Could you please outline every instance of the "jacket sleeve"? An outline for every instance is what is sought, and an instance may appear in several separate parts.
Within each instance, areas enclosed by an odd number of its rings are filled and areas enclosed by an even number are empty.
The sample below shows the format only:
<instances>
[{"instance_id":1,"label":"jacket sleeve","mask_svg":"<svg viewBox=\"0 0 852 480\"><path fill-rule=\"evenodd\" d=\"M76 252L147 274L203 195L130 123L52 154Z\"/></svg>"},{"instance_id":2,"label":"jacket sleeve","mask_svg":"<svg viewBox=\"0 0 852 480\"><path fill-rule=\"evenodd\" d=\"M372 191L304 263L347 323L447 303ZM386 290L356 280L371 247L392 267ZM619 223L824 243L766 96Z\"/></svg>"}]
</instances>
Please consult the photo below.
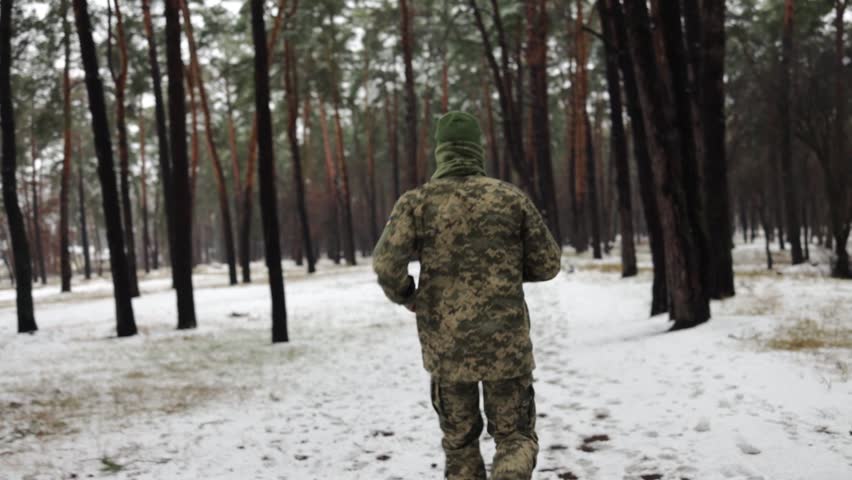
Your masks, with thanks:
<instances>
[{"instance_id":1,"label":"jacket sleeve","mask_svg":"<svg viewBox=\"0 0 852 480\"><path fill-rule=\"evenodd\" d=\"M408 265L410 260L416 252L416 234L413 213L414 191L405 194L397 201L373 253L373 269L377 275L379 284L388 298L395 303L402 304L409 304L413 302L416 291L415 283L413 277L408 274Z\"/></svg>"},{"instance_id":2,"label":"jacket sleeve","mask_svg":"<svg viewBox=\"0 0 852 480\"><path fill-rule=\"evenodd\" d=\"M551 234L540 213L530 200L526 198L524 204L524 216L522 228L523 254L523 282L530 282L545 281L552 279L559 273L561 265L561 249Z\"/></svg>"}]
</instances>

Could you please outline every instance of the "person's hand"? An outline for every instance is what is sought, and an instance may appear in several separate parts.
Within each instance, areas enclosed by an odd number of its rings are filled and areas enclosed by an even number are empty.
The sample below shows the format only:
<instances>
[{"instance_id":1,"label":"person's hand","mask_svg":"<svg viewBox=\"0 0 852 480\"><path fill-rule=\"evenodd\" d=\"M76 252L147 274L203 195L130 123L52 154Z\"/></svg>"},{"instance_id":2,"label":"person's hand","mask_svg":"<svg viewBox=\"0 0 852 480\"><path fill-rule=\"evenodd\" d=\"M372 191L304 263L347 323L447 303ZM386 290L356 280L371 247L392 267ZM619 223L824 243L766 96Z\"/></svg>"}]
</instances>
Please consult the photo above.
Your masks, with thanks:
<instances>
[{"instance_id":1,"label":"person's hand","mask_svg":"<svg viewBox=\"0 0 852 480\"><path fill-rule=\"evenodd\" d=\"M412 312L415 312L416 314L416 308L415 303L405 304L405 308Z\"/></svg>"}]
</instances>

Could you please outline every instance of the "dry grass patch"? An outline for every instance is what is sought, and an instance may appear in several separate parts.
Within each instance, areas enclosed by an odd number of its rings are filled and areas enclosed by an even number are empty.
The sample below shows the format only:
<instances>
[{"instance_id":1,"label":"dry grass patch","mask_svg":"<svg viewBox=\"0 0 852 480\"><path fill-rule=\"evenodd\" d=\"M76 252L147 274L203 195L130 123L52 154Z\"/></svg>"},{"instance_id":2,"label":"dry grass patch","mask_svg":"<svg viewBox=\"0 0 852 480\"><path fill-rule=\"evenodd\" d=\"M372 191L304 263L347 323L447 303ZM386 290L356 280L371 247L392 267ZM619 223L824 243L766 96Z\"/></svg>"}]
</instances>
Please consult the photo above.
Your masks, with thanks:
<instances>
[{"instance_id":1,"label":"dry grass patch","mask_svg":"<svg viewBox=\"0 0 852 480\"><path fill-rule=\"evenodd\" d=\"M839 326L829 326L811 319L801 319L793 324L780 327L765 341L766 346L771 349L777 350L798 351L837 348L842 349L852 349L852 329Z\"/></svg>"},{"instance_id":2,"label":"dry grass patch","mask_svg":"<svg viewBox=\"0 0 852 480\"><path fill-rule=\"evenodd\" d=\"M594 271L603 273L622 274L622 266L620 263L598 262L583 262L576 265L579 270L590 271ZM638 273L650 273L653 271L652 267L644 266L638 266Z\"/></svg>"}]
</instances>

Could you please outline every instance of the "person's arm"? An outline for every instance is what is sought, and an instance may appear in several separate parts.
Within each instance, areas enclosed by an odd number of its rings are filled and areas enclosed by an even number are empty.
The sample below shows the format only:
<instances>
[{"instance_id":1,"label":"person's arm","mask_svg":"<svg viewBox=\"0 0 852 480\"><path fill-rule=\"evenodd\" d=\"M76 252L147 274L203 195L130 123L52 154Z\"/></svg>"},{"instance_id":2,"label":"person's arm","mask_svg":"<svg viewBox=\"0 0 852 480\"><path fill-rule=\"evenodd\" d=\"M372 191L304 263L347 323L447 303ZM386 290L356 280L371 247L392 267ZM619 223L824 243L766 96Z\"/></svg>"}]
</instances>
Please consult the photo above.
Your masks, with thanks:
<instances>
[{"instance_id":1,"label":"person's arm","mask_svg":"<svg viewBox=\"0 0 852 480\"><path fill-rule=\"evenodd\" d=\"M523 282L547 281L555 277L559 272L561 265L561 249L551 234L540 213L530 200L526 198L524 204L524 218L522 228L523 252Z\"/></svg>"},{"instance_id":2,"label":"person's arm","mask_svg":"<svg viewBox=\"0 0 852 480\"><path fill-rule=\"evenodd\" d=\"M378 282L389 299L395 303L408 306L413 304L416 291L415 283L413 277L408 274L408 264L415 252L416 244L416 236L413 213L414 192L408 192L399 199L394 207L382 234L373 252L373 268L378 277Z\"/></svg>"}]
</instances>

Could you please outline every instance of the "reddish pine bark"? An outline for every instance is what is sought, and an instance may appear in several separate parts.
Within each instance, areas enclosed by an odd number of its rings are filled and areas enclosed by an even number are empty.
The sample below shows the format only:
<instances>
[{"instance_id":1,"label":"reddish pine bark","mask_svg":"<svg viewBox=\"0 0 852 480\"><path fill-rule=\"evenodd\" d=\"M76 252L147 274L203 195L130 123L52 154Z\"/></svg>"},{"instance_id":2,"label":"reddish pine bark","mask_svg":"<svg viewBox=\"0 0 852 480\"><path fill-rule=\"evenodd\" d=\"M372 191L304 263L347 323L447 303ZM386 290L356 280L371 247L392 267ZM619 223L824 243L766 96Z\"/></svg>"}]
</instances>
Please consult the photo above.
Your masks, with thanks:
<instances>
[{"instance_id":1,"label":"reddish pine bark","mask_svg":"<svg viewBox=\"0 0 852 480\"><path fill-rule=\"evenodd\" d=\"M125 94L128 74L128 58L127 45L122 14L117 0L113 0L116 19L116 35L119 51L119 71L117 75L111 61L111 54L108 60L109 68L115 84L115 94L116 124L118 140L118 150L120 173L121 199L122 217L127 254L129 286L131 295L135 297L139 296L139 291L136 267L136 251L132 207L130 197L128 140L127 139Z\"/></svg>"},{"instance_id":2,"label":"reddish pine bark","mask_svg":"<svg viewBox=\"0 0 852 480\"><path fill-rule=\"evenodd\" d=\"M237 284L236 259L227 187L221 162L215 142L213 129L208 100L202 72L198 57L196 43L194 37L190 13L186 0L179 0L184 19L184 29L189 47L194 81L200 97L199 101L204 118L204 122L208 151L213 165L218 195L221 218L222 232L225 247L226 261L228 265L230 285Z\"/></svg>"}]
</instances>

